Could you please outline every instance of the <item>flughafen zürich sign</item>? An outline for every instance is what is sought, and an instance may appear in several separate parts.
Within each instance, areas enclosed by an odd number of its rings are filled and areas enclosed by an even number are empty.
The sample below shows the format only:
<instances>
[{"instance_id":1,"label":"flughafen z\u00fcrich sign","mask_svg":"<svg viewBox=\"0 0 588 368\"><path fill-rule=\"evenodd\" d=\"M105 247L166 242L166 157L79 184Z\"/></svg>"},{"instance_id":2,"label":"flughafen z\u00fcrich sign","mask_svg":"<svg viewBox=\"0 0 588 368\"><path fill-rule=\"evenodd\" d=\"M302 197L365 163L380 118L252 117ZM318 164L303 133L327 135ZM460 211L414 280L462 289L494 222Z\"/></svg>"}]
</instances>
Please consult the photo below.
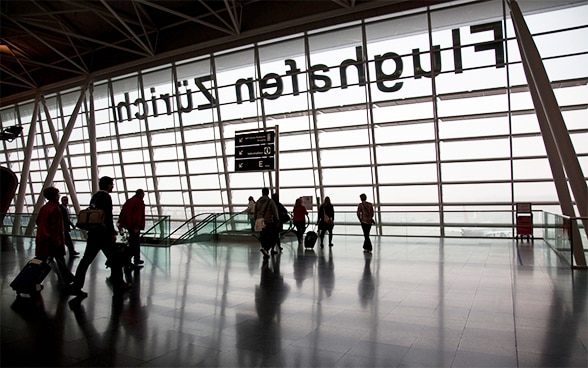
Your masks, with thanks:
<instances>
[{"instance_id":1,"label":"flughafen z\u00fcrich sign","mask_svg":"<svg viewBox=\"0 0 588 368\"><path fill-rule=\"evenodd\" d=\"M115 119L119 123L135 119L144 120L149 116L170 115L174 112L172 98L176 99L177 112L186 113L195 109L202 110L215 107L219 104L213 88L208 88L205 84L213 80L212 74L193 78L194 89L190 88L189 80L177 81L178 92L175 96L167 93L157 95L155 87L150 88L151 98L137 98L132 102L128 92L124 93L124 100L113 105ZM271 100L279 98L284 92L284 83L290 81L293 95L299 95L299 78L304 75L294 59L285 59L284 64L288 68L283 75L275 73L269 73L260 78L258 87L262 98ZM377 90L388 93L400 90L404 82L398 80L402 75L404 69L402 57L392 51L374 57ZM475 52L495 51L495 66L499 68L504 67L504 51L502 21L488 23L470 26L470 33L486 32L491 35L487 41L473 44ZM363 46L356 46L356 59L346 59L339 64L341 88L348 88L347 69L352 66L357 70L359 86L366 85L366 76ZM327 64L312 65L307 71L310 85L310 92L326 92L332 88L333 82L330 76L326 74L329 70ZM436 44L433 48L433 71L425 71L421 66L421 56L430 54L420 52L418 48L412 50L413 69L415 79L439 74L442 70L441 47ZM236 103L241 104L246 100L251 102L255 101L254 78L239 78L235 84ZM453 67L454 73L461 73L463 69L460 29L452 29ZM384 72L384 64L395 63L394 72ZM204 103L195 105L195 98Z\"/></svg>"}]
</instances>

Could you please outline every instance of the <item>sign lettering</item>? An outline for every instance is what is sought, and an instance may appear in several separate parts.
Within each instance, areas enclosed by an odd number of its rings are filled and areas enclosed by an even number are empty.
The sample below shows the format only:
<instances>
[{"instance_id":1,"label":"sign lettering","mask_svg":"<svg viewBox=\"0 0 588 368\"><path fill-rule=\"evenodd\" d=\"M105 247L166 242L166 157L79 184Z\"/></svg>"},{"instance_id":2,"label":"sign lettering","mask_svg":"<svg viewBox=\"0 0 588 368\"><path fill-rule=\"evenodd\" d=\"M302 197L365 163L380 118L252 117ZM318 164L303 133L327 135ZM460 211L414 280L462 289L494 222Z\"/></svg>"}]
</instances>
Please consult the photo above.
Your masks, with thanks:
<instances>
[{"instance_id":1,"label":"sign lettering","mask_svg":"<svg viewBox=\"0 0 588 368\"><path fill-rule=\"evenodd\" d=\"M144 120L151 116L170 115L175 112L188 113L196 109L201 110L216 108L220 105L214 84L213 75L205 75L177 82L174 96L167 93L158 94L155 87L150 87L150 97L137 97L133 101L127 91L123 94L124 100L112 105L115 121L120 123L135 119ZM285 83L289 83L293 96L301 93L299 86L304 84L305 77L309 80L309 92L326 92L332 89L334 84L327 65L322 64L312 65L304 73L298 66L295 60L287 58L284 62L286 68L282 75L271 71L257 80L252 77L238 78L235 83L235 99L238 104L253 102L260 97L271 100L277 99L283 95ZM398 81L404 71L404 62L402 57L394 52L388 52L374 56L374 60L376 87L381 92L392 93L400 90L405 82ZM494 66L502 69L505 65L502 22L498 21L485 24L470 26L470 34L481 33L488 34L487 40L473 44L474 52L494 52ZM367 70L363 47L355 46L355 58L343 60L339 65L340 89L349 88L348 73L357 73L358 85L364 86L367 80L366 76ZM414 79L435 76L443 71L441 45L433 45L432 50L432 62L431 71L424 70L420 60L429 60L429 52L421 52L418 48L412 49L411 54ZM451 30L452 45L445 45L453 48L453 62L452 69L455 74L463 73L463 68L460 28ZM256 91L259 91L260 96L256 96Z\"/></svg>"}]
</instances>

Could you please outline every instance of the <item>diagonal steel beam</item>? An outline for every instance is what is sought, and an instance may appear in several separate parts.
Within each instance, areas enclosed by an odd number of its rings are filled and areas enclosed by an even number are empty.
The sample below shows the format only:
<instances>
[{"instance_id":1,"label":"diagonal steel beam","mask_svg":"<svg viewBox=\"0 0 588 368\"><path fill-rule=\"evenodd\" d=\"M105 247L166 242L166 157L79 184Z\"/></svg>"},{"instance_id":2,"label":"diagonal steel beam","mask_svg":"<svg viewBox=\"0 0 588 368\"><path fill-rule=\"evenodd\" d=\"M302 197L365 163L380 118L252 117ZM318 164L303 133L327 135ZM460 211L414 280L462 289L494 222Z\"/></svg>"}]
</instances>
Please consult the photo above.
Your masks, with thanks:
<instances>
[{"instance_id":1,"label":"diagonal steel beam","mask_svg":"<svg viewBox=\"0 0 588 368\"><path fill-rule=\"evenodd\" d=\"M115 10L111 8L105 0L101 0L101 2L106 9L113 15L115 19L119 21L120 23L126 30L130 35L129 40L134 41L135 45L136 44L149 54L149 56L153 56L154 54L153 50L142 41L141 39L128 25L118 14Z\"/></svg>"},{"instance_id":2,"label":"diagonal steel beam","mask_svg":"<svg viewBox=\"0 0 588 368\"><path fill-rule=\"evenodd\" d=\"M196 17L193 17L188 15L165 7L151 2L146 0L134 0L137 2L145 5L168 13L176 16L183 19L203 25L207 27L221 31L230 35L235 35L230 29L220 27L207 22L201 20Z\"/></svg>"},{"instance_id":3,"label":"diagonal steel beam","mask_svg":"<svg viewBox=\"0 0 588 368\"><path fill-rule=\"evenodd\" d=\"M38 23L34 23L34 26L42 30L43 30L71 37L80 40L86 41L97 44L102 46L109 47L123 51L135 54L142 56L147 56L147 54L134 49L129 48L120 46L115 43L111 42L106 42L99 39L89 37L69 31L58 28L52 27ZM120 32L126 37L128 37L120 29L105 19L107 22ZM126 41L126 38L120 41Z\"/></svg>"},{"instance_id":4,"label":"diagonal steel beam","mask_svg":"<svg viewBox=\"0 0 588 368\"><path fill-rule=\"evenodd\" d=\"M236 35L239 35L241 31L241 15L240 17L241 4L236 2L233 0L224 0L225 5L233 26Z\"/></svg>"},{"instance_id":5,"label":"diagonal steel beam","mask_svg":"<svg viewBox=\"0 0 588 368\"><path fill-rule=\"evenodd\" d=\"M36 88L36 85L31 81L26 80L20 76L21 75L16 72L11 70L10 69L0 65L0 71L11 76L16 79L22 82L23 84L32 89ZM0 85L5 83L4 81L0 81ZM28 73L24 67L23 68L23 69L27 74L28 76ZM20 85L15 83L14 85Z\"/></svg>"},{"instance_id":6,"label":"diagonal steel beam","mask_svg":"<svg viewBox=\"0 0 588 368\"><path fill-rule=\"evenodd\" d=\"M48 16L60 25L62 29L71 32L73 27L61 16L61 13L55 13L51 11L51 9L44 4L37 1L33 1L34 4L42 10L45 11ZM66 35L67 40L69 45L75 52L78 58L83 65L84 69L88 69L88 68L83 59L79 51L79 47L74 43L72 38L70 35Z\"/></svg>"},{"instance_id":7,"label":"diagonal steel beam","mask_svg":"<svg viewBox=\"0 0 588 368\"><path fill-rule=\"evenodd\" d=\"M84 68L67 56L58 50L48 43L42 38L38 36L35 32L31 31L30 29L19 22L19 21L12 19L12 22L32 37L36 39L47 47L66 60L81 71L84 72L88 72ZM6 14L2 13L2 16L7 16Z\"/></svg>"},{"instance_id":8,"label":"diagonal steel beam","mask_svg":"<svg viewBox=\"0 0 588 368\"><path fill-rule=\"evenodd\" d=\"M137 3L133 1L132 4L134 10L141 27L144 37L148 45L150 51L151 49L152 53L155 53L155 50L153 46L149 37L149 33L147 30L143 21L143 17L147 18L149 22L153 23L153 22L149 15L141 4L137 4ZM142 17L139 13L139 10L143 15Z\"/></svg>"},{"instance_id":9,"label":"diagonal steel beam","mask_svg":"<svg viewBox=\"0 0 588 368\"><path fill-rule=\"evenodd\" d=\"M199 0L200 3L209 11L211 15L213 15L220 21L228 28L231 28L231 25L230 25L220 16L218 12L209 7L207 3L203 0ZM225 0L225 6L228 0ZM234 29L233 29L233 30L237 31Z\"/></svg>"}]
</instances>

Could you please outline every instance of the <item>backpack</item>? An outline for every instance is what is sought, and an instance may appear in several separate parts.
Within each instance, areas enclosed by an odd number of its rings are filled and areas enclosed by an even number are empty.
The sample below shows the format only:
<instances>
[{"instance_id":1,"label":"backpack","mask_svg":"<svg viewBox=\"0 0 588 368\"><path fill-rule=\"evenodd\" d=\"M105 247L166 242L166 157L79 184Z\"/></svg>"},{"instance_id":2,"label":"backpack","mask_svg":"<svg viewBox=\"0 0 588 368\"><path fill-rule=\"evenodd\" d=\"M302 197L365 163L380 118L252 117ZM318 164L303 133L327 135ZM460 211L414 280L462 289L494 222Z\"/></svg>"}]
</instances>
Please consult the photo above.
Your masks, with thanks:
<instances>
[{"instance_id":1,"label":"backpack","mask_svg":"<svg viewBox=\"0 0 588 368\"><path fill-rule=\"evenodd\" d=\"M278 212L279 220L282 224L287 223L291 220L289 219L291 219L289 214L285 207L281 204L279 204L278 207Z\"/></svg>"}]
</instances>

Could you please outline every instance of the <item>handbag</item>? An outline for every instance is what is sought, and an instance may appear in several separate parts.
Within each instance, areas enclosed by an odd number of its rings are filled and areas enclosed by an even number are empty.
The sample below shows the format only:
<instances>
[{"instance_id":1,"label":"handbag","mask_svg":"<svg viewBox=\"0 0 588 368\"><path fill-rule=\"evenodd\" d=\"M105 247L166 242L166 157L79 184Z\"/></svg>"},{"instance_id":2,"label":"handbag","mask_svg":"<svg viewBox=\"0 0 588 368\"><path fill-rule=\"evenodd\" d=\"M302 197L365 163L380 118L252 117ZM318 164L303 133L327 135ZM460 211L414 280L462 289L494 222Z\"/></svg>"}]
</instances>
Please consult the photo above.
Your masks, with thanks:
<instances>
[{"instance_id":1,"label":"handbag","mask_svg":"<svg viewBox=\"0 0 588 368\"><path fill-rule=\"evenodd\" d=\"M256 219L255 222L254 228L255 232L261 232L265 227L265 222L263 217Z\"/></svg>"},{"instance_id":2,"label":"handbag","mask_svg":"<svg viewBox=\"0 0 588 368\"><path fill-rule=\"evenodd\" d=\"M324 222L327 224L333 224L333 222L334 222L332 217L331 217L326 214L324 214L323 221Z\"/></svg>"},{"instance_id":3,"label":"handbag","mask_svg":"<svg viewBox=\"0 0 588 368\"><path fill-rule=\"evenodd\" d=\"M256 219L255 222L254 228L255 232L260 232L264 229L266 225L264 220L266 211L267 211L267 207L269 206L270 201L268 201L263 212L263 213L262 217Z\"/></svg>"},{"instance_id":4,"label":"handbag","mask_svg":"<svg viewBox=\"0 0 588 368\"><path fill-rule=\"evenodd\" d=\"M98 209L89 207L89 208L80 211L77 217L76 227L85 230L94 230L100 228L104 226L104 212L102 209Z\"/></svg>"}]
</instances>

